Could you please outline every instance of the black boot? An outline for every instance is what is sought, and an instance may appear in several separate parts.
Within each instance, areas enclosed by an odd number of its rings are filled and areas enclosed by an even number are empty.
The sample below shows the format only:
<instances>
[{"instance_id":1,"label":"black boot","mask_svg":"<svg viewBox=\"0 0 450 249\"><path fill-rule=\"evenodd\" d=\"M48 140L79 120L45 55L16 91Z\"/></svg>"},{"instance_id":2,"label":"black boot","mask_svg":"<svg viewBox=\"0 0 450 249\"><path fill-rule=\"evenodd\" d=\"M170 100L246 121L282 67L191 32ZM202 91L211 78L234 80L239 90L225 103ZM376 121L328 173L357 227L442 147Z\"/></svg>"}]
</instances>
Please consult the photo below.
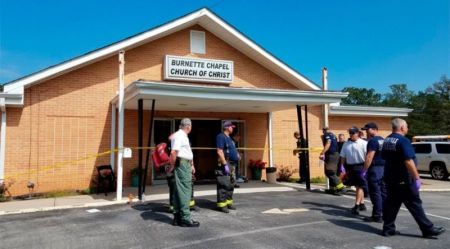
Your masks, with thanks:
<instances>
[{"instance_id":1,"label":"black boot","mask_svg":"<svg viewBox=\"0 0 450 249\"><path fill-rule=\"evenodd\" d=\"M172 222L172 225L175 226L179 226L181 223L181 217L180 213L174 213L174 218Z\"/></svg>"},{"instance_id":2,"label":"black boot","mask_svg":"<svg viewBox=\"0 0 450 249\"><path fill-rule=\"evenodd\" d=\"M201 224L197 221L191 220L189 221L181 220L179 224L182 227L199 227L200 225Z\"/></svg>"}]
</instances>

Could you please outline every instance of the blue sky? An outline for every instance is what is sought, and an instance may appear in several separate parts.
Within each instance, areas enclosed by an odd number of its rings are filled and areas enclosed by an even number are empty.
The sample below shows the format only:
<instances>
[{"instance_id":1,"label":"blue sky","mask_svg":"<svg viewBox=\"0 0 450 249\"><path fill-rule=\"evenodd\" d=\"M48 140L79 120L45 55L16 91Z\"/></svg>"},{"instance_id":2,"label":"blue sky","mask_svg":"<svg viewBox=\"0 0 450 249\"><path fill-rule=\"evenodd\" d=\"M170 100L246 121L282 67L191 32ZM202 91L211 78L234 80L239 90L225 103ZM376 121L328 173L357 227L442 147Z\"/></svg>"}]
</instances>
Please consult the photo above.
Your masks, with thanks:
<instances>
[{"instance_id":1,"label":"blue sky","mask_svg":"<svg viewBox=\"0 0 450 249\"><path fill-rule=\"evenodd\" d=\"M280 59L319 85L323 66L329 68L329 88L337 91L348 86L373 88L382 93L387 92L391 84L406 83L411 90L422 90L438 80L444 74L450 77L450 6L448 0L372 1L350 0L293 0L289 1L279 0L254 1L236 0L192 1L183 0L121 1L79 0L75 1L47 0L13 0L0 0L0 83L4 83L90 51L143 31L202 7L207 7Z\"/></svg>"}]
</instances>

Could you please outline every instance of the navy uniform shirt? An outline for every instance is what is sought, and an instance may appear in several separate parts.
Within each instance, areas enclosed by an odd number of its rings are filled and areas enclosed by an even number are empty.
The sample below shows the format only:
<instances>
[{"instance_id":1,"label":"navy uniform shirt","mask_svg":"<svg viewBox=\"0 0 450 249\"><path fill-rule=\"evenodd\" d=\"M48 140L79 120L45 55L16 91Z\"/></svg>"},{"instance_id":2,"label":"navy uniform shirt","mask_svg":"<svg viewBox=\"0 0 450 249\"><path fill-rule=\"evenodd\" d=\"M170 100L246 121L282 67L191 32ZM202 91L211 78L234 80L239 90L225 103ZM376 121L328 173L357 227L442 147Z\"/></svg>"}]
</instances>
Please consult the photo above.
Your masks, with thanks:
<instances>
[{"instance_id":1,"label":"navy uniform shirt","mask_svg":"<svg viewBox=\"0 0 450 249\"><path fill-rule=\"evenodd\" d=\"M375 136L369 140L367 146L367 152L371 151L375 151L375 153L371 165L376 166L383 166L385 163L384 159L381 157L381 153L384 140L384 138L380 136Z\"/></svg>"},{"instance_id":2,"label":"navy uniform shirt","mask_svg":"<svg viewBox=\"0 0 450 249\"><path fill-rule=\"evenodd\" d=\"M224 133L221 133L217 135L216 140L216 148L221 149L223 150L225 158L230 161L237 162L239 161L239 156L234 142L230 137L225 135Z\"/></svg>"},{"instance_id":3,"label":"navy uniform shirt","mask_svg":"<svg viewBox=\"0 0 450 249\"><path fill-rule=\"evenodd\" d=\"M409 140L403 136L397 133L393 133L384 140L382 151L382 157L385 161L385 165L384 178L387 183L395 184L396 183L412 183L412 177L407 169L404 161L410 159L416 160L415 152Z\"/></svg>"},{"instance_id":4,"label":"navy uniform shirt","mask_svg":"<svg viewBox=\"0 0 450 249\"><path fill-rule=\"evenodd\" d=\"M338 147L337 140L334 134L329 132L328 132L324 134L322 140L323 140L323 144L325 147L325 145L329 140L330 142L330 146L328 150L325 154L327 156L336 152L338 152Z\"/></svg>"}]
</instances>

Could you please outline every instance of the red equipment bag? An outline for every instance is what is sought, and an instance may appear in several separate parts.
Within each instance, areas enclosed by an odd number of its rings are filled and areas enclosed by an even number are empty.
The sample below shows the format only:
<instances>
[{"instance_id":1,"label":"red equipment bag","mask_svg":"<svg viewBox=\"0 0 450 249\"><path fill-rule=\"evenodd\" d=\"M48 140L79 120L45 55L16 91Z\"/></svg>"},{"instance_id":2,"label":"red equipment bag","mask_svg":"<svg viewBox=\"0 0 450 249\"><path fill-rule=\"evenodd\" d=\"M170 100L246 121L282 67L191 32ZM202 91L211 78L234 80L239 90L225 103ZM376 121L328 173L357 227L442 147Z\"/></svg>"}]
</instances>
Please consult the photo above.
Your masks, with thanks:
<instances>
[{"instance_id":1,"label":"red equipment bag","mask_svg":"<svg viewBox=\"0 0 450 249\"><path fill-rule=\"evenodd\" d=\"M153 163L154 166L157 171L161 168L159 167L166 165L170 163L170 160L169 155L167 149L167 144L165 143L161 143L157 145L156 145L155 149L152 153L152 157Z\"/></svg>"}]
</instances>

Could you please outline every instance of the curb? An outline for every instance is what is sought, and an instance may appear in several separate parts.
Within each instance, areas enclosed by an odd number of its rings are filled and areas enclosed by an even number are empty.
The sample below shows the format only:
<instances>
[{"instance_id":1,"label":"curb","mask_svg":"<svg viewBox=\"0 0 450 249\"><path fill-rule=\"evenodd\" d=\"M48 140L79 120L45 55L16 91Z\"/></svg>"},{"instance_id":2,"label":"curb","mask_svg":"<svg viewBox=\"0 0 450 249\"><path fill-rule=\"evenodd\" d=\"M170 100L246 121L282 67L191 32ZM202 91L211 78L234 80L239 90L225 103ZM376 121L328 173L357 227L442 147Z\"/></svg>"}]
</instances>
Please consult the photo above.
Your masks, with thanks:
<instances>
[{"instance_id":1,"label":"curb","mask_svg":"<svg viewBox=\"0 0 450 249\"><path fill-rule=\"evenodd\" d=\"M118 201L107 201L87 203L83 204L67 205L55 206L51 207L31 208L23 209L8 211L0 211L0 216L6 215L19 214L60 210L80 208L97 207L128 204L129 202L128 200L122 200ZM295 188L291 187L260 187L258 188L244 188L236 189L234 193L237 194L259 193L266 192L278 192L295 191ZM141 202L138 198L134 198L131 202L134 203L161 200L168 200L168 193L163 194L158 194L143 196L143 200ZM207 196L211 196L216 195L216 190L205 190L201 191L196 191L195 194L196 197Z\"/></svg>"}]
</instances>

